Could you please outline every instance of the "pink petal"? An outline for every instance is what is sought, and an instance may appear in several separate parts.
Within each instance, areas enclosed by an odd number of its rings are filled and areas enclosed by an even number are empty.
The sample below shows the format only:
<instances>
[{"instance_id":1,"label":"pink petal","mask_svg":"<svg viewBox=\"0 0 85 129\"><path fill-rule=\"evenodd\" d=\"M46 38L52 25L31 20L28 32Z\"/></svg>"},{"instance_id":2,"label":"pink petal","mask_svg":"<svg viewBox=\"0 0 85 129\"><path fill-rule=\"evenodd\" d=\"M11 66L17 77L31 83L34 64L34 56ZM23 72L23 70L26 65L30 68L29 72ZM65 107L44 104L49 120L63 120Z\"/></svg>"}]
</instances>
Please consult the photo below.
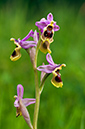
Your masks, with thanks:
<instances>
[{"instance_id":1,"label":"pink petal","mask_svg":"<svg viewBox=\"0 0 85 129\"><path fill-rule=\"evenodd\" d=\"M38 67L37 70L42 71L46 73L52 73L52 71L56 68L55 64L54 66L49 64L50 65L43 65Z\"/></svg>"},{"instance_id":2,"label":"pink petal","mask_svg":"<svg viewBox=\"0 0 85 129\"><path fill-rule=\"evenodd\" d=\"M16 99L14 103L15 108L16 107L19 107L18 99Z\"/></svg>"},{"instance_id":3,"label":"pink petal","mask_svg":"<svg viewBox=\"0 0 85 129\"><path fill-rule=\"evenodd\" d=\"M52 20L53 22L53 16L50 12L47 16L47 20L51 22Z\"/></svg>"},{"instance_id":4,"label":"pink petal","mask_svg":"<svg viewBox=\"0 0 85 129\"><path fill-rule=\"evenodd\" d=\"M18 84L17 87L17 93L18 97L23 98L23 94L24 90L23 86L20 84Z\"/></svg>"},{"instance_id":5,"label":"pink petal","mask_svg":"<svg viewBox=\"0 0 85 129\"><path fill-rule=\"evenodd\" d=\"M42 29L47 26L46 22L42 21L40 22L36 22L35 24L38 28Z\"/></svg>"},{"instance_id":6,"label":"pink petal","mask_svg":"<svg viewBox=\"0 0 85 129\"><path fill-rule=\"evenodd\" d=\"M20 110L21 111L24 118L26 122L31 129L33 129L30 119L30 117L29 113L27 109L23 103L21 99L19 100Z\"/></svg>"},{"instance_id":7,"label":"pink petal","mask_svg":"<svg viewBox=\"0 0 85 129\"><path fill-rule=\"evenodd\" d=\"M36 29L34 32L34 40L37 44L38 42L38 37Z\"/></svg>"},{"instance_id":8,"label":"pink petal","mask_svg":"<svg viewBox=\"0 0 85 129\"><path fill-rule=\"evenodd\" d=\"M21 41L20 44L21 47L25 49L29 49L28 48L36 46L38 44L34 41Z\"/></svg>"},{"instance_id":9,"label":"pink petal","mask_svg":"<svg viewBox=\"0 0 85 129\"><path fill-rule=\"evenodd\" d=\"M24 41L30 38L31 36L32 38L34 33L31 29L30 31L26 37L21 40Z\"/></svg>"},{"instance_id":10,"label":"pink petal","mask_svg":"<svg viewBox=\"0 0 85 129\"><path fill-rule=\"evenodd\" d=\"M55 65L55 64L50 54L48 53L46 56L46 58L49 64L51 65Z\"/></svg>"},{"instance_id":11,"label":"pink petal","mask_svg":"<svg viewBox=\"0 0 85 129\"><path fill-rule=\"evenodd\" d=\"M58 25L54 25L54 31L58 31L60 28Z\"/></svg>"},{"instance_id":12,"label":"pink petal","mask_svg":"<svg viewBox=\"0 0 85 129\"><path fill-rule=\"evenodd\" d=\"M26 106L33 104L36 102L36 99L32 98L31 99L29 98L24 98L26 99L22 99L22 103Z\"/></svg>"}]
</instances>

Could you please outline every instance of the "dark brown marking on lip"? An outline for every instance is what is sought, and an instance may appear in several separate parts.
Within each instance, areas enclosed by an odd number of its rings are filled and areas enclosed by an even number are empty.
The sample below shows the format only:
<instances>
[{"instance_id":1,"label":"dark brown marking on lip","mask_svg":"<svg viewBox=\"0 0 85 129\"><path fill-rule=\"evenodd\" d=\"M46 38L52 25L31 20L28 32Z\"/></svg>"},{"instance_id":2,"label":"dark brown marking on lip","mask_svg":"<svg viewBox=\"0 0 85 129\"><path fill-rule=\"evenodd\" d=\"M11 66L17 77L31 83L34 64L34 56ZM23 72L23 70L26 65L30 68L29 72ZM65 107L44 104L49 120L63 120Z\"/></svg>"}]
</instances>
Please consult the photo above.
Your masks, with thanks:
<instances>
[{"instance_id":1,"label":"dark brown marking on lip","mask_svg":"<svg viewBox=\"0 0 85 129\"><path fill-rule=\"evenodd\" d=\"M16 51L14 50L12 54L13 57L17 56L16 55Z\"/></svg>"}]
</instances>

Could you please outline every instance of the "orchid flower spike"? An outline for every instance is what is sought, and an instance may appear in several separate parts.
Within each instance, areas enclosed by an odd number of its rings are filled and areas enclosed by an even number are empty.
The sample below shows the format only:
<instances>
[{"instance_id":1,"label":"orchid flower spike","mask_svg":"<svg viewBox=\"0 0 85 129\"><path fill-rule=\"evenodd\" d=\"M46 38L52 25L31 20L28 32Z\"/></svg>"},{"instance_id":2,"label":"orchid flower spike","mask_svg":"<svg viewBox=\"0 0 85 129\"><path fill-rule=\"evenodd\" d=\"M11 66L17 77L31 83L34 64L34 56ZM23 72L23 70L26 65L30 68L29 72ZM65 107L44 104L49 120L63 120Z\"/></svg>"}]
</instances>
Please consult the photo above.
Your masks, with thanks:
<instances>
[{"instance_id":1,"label":"orchid flower spike","mask_svg":"<svg viewBox=\"0 0 85 129\"><path fill-rule=\"evenodd\" d=\"M17 40L13 38L9 39L12 41L14 41L14 43L16 46L16 47L12 54L10 58L13 62L14 61L18 60L21 56L20 49L22 48L27 49L37 46L38 40L39 35L35 29L35 32L34 32L31 30L26 37L21 40L19 39ZM31 37L33 37L34 40L32 41L26 41Z\"/></svg>"},{"instance_id":2,"label":"orchid flower spike","mask_svg":"<svg viewBox=\"0 0 85 129\"><path fill-rule=\"evenodd\" d=\"M20 105L20 101L22 104L23 105L26 107L30 105L30 104L34 104L36 100L33 98L24 98L23 100L23 95L24 89L22 85L20 84L18 84L17 89L17 95L14 96L15 100L14 105L16 108L16 117L18 117L20 115L24 115L24 109L22 113L21 109L22 107Z\"/></svg>"},{"instance_id":3,"label":"orchid flower spike","mask_svg":"<svg viewBox=\"0 0 85 129\"><path fill-rule=\"evenodd\" d=\"M52 78L51 82L54 86L58 88L63 86L63 83L61 79L61 74L59 73L62 68L63 65L65 67L67 65L63 64L55 64L50 54L48 53L46 56L46 58L49 64L47 65L42 65L37 68L37 70L47 73L52 73L53 74L53 78Z\"/></svg>"}]
</instances>

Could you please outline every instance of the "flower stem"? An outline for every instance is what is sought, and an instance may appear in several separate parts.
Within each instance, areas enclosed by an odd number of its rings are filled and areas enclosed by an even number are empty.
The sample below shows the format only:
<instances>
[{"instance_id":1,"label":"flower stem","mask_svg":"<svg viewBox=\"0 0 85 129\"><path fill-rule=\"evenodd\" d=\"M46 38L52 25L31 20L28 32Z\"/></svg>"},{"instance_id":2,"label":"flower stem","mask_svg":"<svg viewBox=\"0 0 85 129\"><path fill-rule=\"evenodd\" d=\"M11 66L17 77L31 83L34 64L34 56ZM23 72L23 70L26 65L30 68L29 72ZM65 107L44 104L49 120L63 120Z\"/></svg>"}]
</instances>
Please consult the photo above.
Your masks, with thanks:
<instances>
[{"instance_id":1,"label":"flower stem","mask_svg":"<svg viewBox=\"0 0 85 129\"><path fill-rule=\"evenodd\" d=\"M40 85L39 90L40 88L40 94L41 94L44 87L44 85L45 81L50 74L51 73L46 73L41 82Z\"/></svg>"},{"instance_id":2,"label":"flower stem","mask_svg":"<svg viewBox=\"0 0 85 129\"><path fill-rule=\"evenodd\" d=\"M33 129L37 129L37 125L38 115L39 110L40 96L39 91L38 80L37 69L34 70L35 76L35 90L36 100L34 112L34 116L33 125Z\"/></svg>"},{"instance_id":3,"label":"flower stem","mask_svg":"<svg viewBox=\"0 0 85 129\"><path fill-rule=\"evenodd\" d=\"M33 129L37 129L37 125L38 115L39 109L40 97L39 88L38 79L37 66L37 58L39 49L39 45L40 45L41 40L39 37L39 39L36 50L35 59L35 66L34 70L35 78L35 92L36 100L34 112L33 126ZM40 33L39 36L40 37Z\"/></svg>"}]
</instances>

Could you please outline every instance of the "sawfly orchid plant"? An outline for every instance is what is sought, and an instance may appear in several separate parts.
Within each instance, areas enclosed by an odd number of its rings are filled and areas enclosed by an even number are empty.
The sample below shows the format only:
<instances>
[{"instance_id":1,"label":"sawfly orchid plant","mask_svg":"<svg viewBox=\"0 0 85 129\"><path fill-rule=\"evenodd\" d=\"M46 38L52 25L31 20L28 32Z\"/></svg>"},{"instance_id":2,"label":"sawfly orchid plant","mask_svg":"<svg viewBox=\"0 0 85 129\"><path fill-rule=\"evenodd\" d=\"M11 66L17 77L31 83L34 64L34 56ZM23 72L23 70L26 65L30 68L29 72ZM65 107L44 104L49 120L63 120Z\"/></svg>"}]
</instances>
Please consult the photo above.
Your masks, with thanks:
<instances>
[{"instance_id":1,"label":"sawfly orchid plant","mask_svg":"<svg viewBox=\"0 0 85 129\"><path fill-rule=\"evenodd\" d=\"M62 68L66 66L65 64L58 64L54 63L51 53L50 46L52 42L53 44L54 39L53 39L55 31L59 31L60 28L53 19L53 17L52 13L50 13L47 15L47 19L43 18L39 21L38 20L35 24L38 28L38 33L35 29L35 31L31 30L29 32L23 39L17 38L19 39L12 38L9 40L13 41L16 46L10 57L11 61L16 61L21 58L21 54L20 50L24 48L30 57L31 62L33 67L35 79L35 98L23 98L24 88L21 84L18 84L17 87L17 95L14 95L15 100L14 105L14 106L16 109L16 117L20 116L24 116L23 117L28 125L30 129L37 129L37 125L38 117L40 102L40 96L43 90L44 86L44 84L46 80L49 76L51 73L53 76L51 80L52 85L53 85L57 88L62 88L63 84L63 81L62 81L60 72ZM44 62L40 62L42 63L41 66L37 66L37 65L39 50L44 54L46 54L46 59L48 63L49 64L44 64ZM31 122L30 116L29 112L26 107L30 105L31 104L35 104L34 111L33 122ZM39 78L38 75L38 71L40 71L41 72L40 83L38 82ZM31 41L30 39L31 36Z\"/></svg>"}]
</instances>

